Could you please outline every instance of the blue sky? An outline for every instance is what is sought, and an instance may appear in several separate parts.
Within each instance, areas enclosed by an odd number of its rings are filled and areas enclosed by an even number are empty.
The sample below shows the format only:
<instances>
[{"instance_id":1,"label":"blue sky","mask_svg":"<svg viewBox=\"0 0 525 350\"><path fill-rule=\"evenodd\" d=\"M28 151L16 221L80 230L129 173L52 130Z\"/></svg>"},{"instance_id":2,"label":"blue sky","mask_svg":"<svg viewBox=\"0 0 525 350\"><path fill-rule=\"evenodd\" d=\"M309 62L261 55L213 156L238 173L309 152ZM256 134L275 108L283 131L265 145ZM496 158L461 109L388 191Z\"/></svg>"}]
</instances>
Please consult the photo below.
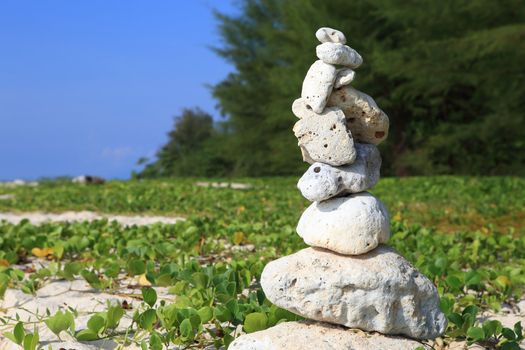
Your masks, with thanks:
<instances>
[{"instance_id":1,"label":"blue sky","mask_svg":"<svg viewBox=\"0 0 525 350\"><path fill-rule=\"evenodd\" d=\"M206 85L220 82L233 68L210 50L210 46L220 46L217 23L213 16L213 9L229 14L237 12L232 1L222 0L211 1L201 0L122 1L118 0L1 0L0 5L0 181L17 178L30 179L46 176L93 174L111 178L128 178L140 156L153 156L155 152L166 140L166 134L172 126L173 116L186 107L199 106L219 119L215 101Z\"/></svg>"}]
</instances>

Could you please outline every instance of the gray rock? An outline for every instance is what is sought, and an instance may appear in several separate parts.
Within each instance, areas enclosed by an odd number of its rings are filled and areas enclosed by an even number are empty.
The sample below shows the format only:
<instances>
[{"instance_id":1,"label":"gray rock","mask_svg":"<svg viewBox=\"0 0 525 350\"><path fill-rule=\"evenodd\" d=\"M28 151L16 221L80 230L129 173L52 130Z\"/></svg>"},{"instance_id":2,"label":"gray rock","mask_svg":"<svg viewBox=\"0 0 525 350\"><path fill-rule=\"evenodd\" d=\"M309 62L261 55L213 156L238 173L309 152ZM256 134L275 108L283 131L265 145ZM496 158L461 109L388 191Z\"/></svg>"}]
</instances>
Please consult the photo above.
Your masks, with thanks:
<instances>
[{"instance_id":1,"label":"gray rock","mask_svg":"<svg viewBox=\"0 0 525 350\"><path fill-rule=\"evenodd\" d=\"M285 322L265 330L241 336L231 343L228 350L351 350L413 350L419 347L426 349L431 348L414 340L399 337L387 336L376 333L367 333L354 329L347 329L330 324L304 321L297 322Z\"/></svg>"},{"instance_id":2,"label":"gray rock","mask_svg":"<svg viewBox=\"0 0 525 350\"><path fill-rule=\"evenodd\" d=\"M367 192L363 192L344 197L337 197L325 201L312 203L302 214L297 227L297 232L308 245L327 249L345 255L357 255L366 253L374 249L381 243L386 243L390 237L389 218L386 208L379 200Z\"/></svg>"},{"instance_id":3,"label":"gray rock","mask_svg":"<svg viewBox=\"0 0 525 350\"><path fill-rule=\"evenodd\" d=\"M306 172L300 179L297 185L303 196L311 201L322 201L338 195L350 193L356 193L365 191L373 187L378 182L380 175L381 157L377 147L371 144L364 144L354 143L357 156L353 164L338 167L334 167L323 163L313 163Z\"/></svg>"},{"instance_id":4,"label":"gray rock","mask_svg":"<svg viewBox=\"0 0 525 350\"><path fill-rule=\"evenodd\" d=\"M337 89L343 86L350 84L354 79L355 75L355 71L349 68L344 68L342 69L338 69L336 75L336 79L334 83L334 88Z\"/></svg>"},{"instance_id":5,"label":"gray rock","mask_svg":"<svg viewBox=\"0 0 525 350\"><path fill-rule=\"evenodd\" d=\"M322 61L327 64L340 65L346 66L350 68L356 68L360 66L363 62L362 58L358 52L348 46L338 43L326 42L321 44L316 47L316 53L318 58Z\"/></svg>"},{"instance_id":6,"label":"gray rock","mask_svg":"<svg viewBox=\"0 0 525 350\"><path fill-rule=\"evenodd\" d=\"M369 143L377 145L388 137L389 120L387 115L379 108L374 100L369 96L359 91L348 85L338 89L334 90L330 97L327 106L336 106L342 109L346 117L347 123L347 128L351 131L356 142Z\"/></svg>"},{"instance_id":7,"label":"gray rock","mask_svg":"<svg viewBox=\"0 0 525 350\"><path fill-rule=\"evenodd\" d=\"M382 245L366 254L357 256L344 256L317 248L306 248L294 254L280 258L266 265L261 277L261 285L268 299L276 305L307 318L385 334L400 334L419 339L437 338L445 331L447 323L446 318L439 308L439 299L436 288L431 281L420 273L405 259L391 248Z\"/></svg>"},{"instance_id":8,"label":"gray rock","mask_svg":"<svg viewBox=\"0 0 525 350\"><path fill-rule=\"evenodd\" d=\"M347 130L344 113L338 108L326 108L320 115L303 108L301 109L310 113L304 114L300 120L295 124L293 130L302 152L304 161L309 163L320 162L332 165L342 165L352 163L355 159L356 155L352 135Z\"/></svg>"},{"instance_id":9,"label":"gray rock","mask_svg":"<svg viewBox=\"0 0 525 350\"><path fill-rule=\"evenodd\" d=\"M323 27L319 29L318 29L315 34L316 38L322 43L329 42L335 43L346 44L346 38L344 34L340 31L327 27Z\"/></svg>"},{"instance_id":10,"label":"gray rock","mask_svg":"<svg viewBox=\"0 0 525 350\"><path fill-rule=\"evenodd\" d=\"M86 175L82 175L74 178L72 180L73 183L84 184L104 184L106 180L102 178L97 176Z\"/></svg>"},{"instance_id":11,"label":"gray rock","mask_svg":"<svg viewBox=\"0 0 525 350\"><path fill-rule=\"evenodd\" d=\"M310 67L303 82L301 96L305 100L307 107L317 113L321 113L324 109L332 91L336 75L336 69L334 66L327 64L320 60L318 60Z\"/></svg>"}]
</instances>

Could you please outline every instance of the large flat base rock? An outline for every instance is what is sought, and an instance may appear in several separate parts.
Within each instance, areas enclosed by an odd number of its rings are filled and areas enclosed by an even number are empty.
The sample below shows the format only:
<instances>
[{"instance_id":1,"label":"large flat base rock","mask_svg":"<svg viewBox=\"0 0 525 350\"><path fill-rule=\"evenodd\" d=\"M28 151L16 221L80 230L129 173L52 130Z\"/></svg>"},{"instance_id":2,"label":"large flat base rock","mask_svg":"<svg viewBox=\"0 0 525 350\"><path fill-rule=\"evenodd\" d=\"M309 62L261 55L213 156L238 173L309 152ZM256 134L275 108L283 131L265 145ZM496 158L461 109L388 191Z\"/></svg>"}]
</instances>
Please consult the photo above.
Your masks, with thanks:
<instances>
[{"instance_id":1,"label":"large flat base rock","mask_svg":"<svg viewBox=\"0 0 525 350\"><path fill-rule=\"evenodd\" d=\"M363 255L345 256L317 248L308 248L268 263L261 274L261 285L268 299L276 305L309 319L357 328L367 331L374 331L390 335L403 335L417 339L433 339L443 334L447 325L446 317L439 308L439 297L436 288L431 281L414 268L411 264L393 249L384 245L380 245L375 249Z\"/></svg>"},{"instance_id":2,"label":"large flat base rock","mask_svg":"<svg viewBox=\"0 0 525 350\"><path fill-rule=\"evenodd\" d=\"M367 333L357 330L344 328L323 323L317 323L305 321L291 322L282 323L266 330L244 335L238 338L230 345L229 350L285 350L388 350L413 350L419 347L426 349L430 348L416 341L399 337L387 336L376 333Z\"/></svg>"}]
</instances>

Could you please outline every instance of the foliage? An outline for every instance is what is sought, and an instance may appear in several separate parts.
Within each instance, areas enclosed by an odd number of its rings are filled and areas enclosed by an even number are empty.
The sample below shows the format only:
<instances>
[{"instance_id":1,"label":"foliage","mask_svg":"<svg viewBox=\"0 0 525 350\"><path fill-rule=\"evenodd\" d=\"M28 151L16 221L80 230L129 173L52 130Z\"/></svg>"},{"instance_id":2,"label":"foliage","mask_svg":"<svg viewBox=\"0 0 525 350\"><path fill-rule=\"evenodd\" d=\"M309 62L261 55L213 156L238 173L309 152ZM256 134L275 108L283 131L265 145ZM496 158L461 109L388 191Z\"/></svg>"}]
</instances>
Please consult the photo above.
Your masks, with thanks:
<instances>
[{"instance_id":1,"label":"foliage","mask_svg":"<svg viewBox=\"0 0 525 350\"><path fill-rule=\"evenodd\" d=\"M174 344L201 348L208 345L227 346L241 329L252 332L298 317L271 304L266 298L259 285L261 271L268 261L300 249L305 246L293 229L305 203L293 186L292 179L254 180L255 190L242 191L196 187L189 181L152 181L110 182L99 187L48 183L35 188L0 189L14 192L16 201L2 202L0 210L12 209L27 210L39 205L48 210L97 208L106 211L171 213L175 208L190 213L186 220L172 225L133 226L124 227L114 222L48 223L36 226L24 221L16 225L0 222L0 292L4 293L8 286L31 294L51 281L83 278L95 289L115 294L126 278L139 278L147 282L135 295L142 302L130 304L110 303L104 311L91 314L86 329L75 328L76 310L64 309L52 314L40 314L35 323L46 326L59 337L65 333L84 341L111 338L119 343L132 342L146 349L162 349ZM525 293L525 236L523 231L477 223L478 228L445 234L423 225L444 214L442 210L454 202L454 211L466 206L493 221L523 207L523 179L511 178L435 178L384 179L373 192L395 207L391 227L393 235L390 243L436 284L441 298L441 307L450 321L445 342L458 339L503 349L513 349L523 336L521 325L507 329L497 322L480 322L475 318L483 310L500 310L502 303L514 304ZM39 337L35 331L29 333L17 318L0 317L0 332L17 344L30 343ZM23 271L17 264L37 259L48 261L35 271ZM418 214L407 220L410 207L403 203L422 204L430 216ZM159 298L156 290L165 286L174 297L169 301ZM123 318L131 319L129 326L121 326ZM247 250L253 244L255 251Z\"/></svg>"},{"instance_id":2,"label":"foliage","mask_svg":"<svg viewBox=\"0 0 525 350\"><path fill-rule=\"evenodd\" d=\"M521 43L525 36L525 12L519 11L523 4L519 0L491 1L427 1L424 6L417 2L374 0L345 1L285 0L245 0L240 2L240 13L232 16L216 14L224 43L215 50L235 67L235 71L213 88L214 96L219 100L222 113L227 116L232 136L228 140L236 174L256 176L299 173L301 160L291 128L296 119L290 111L293 100L300 95L301 84L306 72L315 59L315 47L318 43L313 34L322 25L340 29L347 34L350 44L363 55L365 62L357 71L355 86L375 98L390 117L391 131L387 142L382 147L385 173L398 175L433 174L525 174L525 144L522 131L525 127L525 71L522 64L525 59L525 49Z\"/></svg>"},{"instance_id":3,"label":"foliage","mask_svg":"<svg viewBox=\"0 0 525 350\"><path fill-rule=\"evenodd\" d=\"M209 176L225 175L230 172L228 160L221 151L222 140L224 131L214 124L212 117L208 114L197 108L195 109L184 109L180 115L175 117L174 127L168 134L168 141L157 153L156 158L153 162L146 164L142 172L133 175L138 178L147 177L190 176L198 175ZM139 159L139 165L147 163L149 159Z\"/></svg>"}]
</instances>

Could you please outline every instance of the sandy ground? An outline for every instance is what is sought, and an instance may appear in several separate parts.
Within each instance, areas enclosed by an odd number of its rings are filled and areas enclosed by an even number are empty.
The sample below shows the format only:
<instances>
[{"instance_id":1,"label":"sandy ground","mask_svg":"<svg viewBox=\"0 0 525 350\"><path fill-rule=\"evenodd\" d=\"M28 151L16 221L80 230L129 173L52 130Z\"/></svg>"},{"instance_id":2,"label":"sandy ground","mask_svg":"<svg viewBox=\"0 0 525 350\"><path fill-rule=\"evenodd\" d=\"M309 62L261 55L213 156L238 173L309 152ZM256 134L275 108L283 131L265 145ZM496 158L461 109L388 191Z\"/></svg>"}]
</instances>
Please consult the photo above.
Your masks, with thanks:
<instances>
[{"instance_id":1,"label":"sandy ground","mask_svg":"<svg viewBox=\"0 0 525 350\"><path fill-rule=\"evenodd\" d=\"M135 216L113 215L94 213L96 212L85 211L77 212L69 211L60 214L39 212L17 213L0 213L0 221L4 220L10 223L17 224L23 219L27 219L34 224L40 224L45 222L82 221L91 221L105 219L112 221L114 220L126 226L139 225L150 225L156 223L173 224L185 218L180 217L152 216Z\"/></svg>"},{"instance_id":2,"label":"sandy ground","mask_svg":"<svg viewBox=\"0 0 525 350\"><path fill-rule=\"evenodd\" d=\"M79 315L75 320L76 331L87 328L87 321L94 312L105 311L107 303L121 303L126 302L129 308L116 331L123 331L130 325L133 312L141 306L140 293L140 287L137 279L123 277L120 284L122 287L109 293L98 291L92 288L83 280L79 279L71 281L57 280L49 283L37 291L35 295L28 295L16 289L8 289L3 301L0 301L0 316L14 317L17 313L21 320L28 322L36 321L38 315L45 316L47 308L53 315L57 310L71 308L76 309ZM41 322L38 327L42 346L46 349L50 348L54 350L64 349L87 350L95 349L114 350L119 346L114 340L104 340L80 343L71 336L64 332L61 333L62 342ZM519 304L522 308L516 307L512 314L502 312L497 314L491 313L486 313L479 319L498 319L507 327L511 328L518 321L525 321L525 299ZM447 347L440 347L435 341L433 344L435 349L464 350L462 349L480 350L485 348L478 345L467 347L464 342L456 342ZM0 349L5 350L16 350L20 349L17 345L1 336L2 332L11 327L0 326ZM175 297L167 293L167 288L155 287L158 295L158 300L173 301ZM141 348L137 345L131 344L123 349L130 350L137 350ZM32 332L32 325L28 325L27 330ZM525 349L524 343L521 349Z\"/></svg>"}]
</instances>

